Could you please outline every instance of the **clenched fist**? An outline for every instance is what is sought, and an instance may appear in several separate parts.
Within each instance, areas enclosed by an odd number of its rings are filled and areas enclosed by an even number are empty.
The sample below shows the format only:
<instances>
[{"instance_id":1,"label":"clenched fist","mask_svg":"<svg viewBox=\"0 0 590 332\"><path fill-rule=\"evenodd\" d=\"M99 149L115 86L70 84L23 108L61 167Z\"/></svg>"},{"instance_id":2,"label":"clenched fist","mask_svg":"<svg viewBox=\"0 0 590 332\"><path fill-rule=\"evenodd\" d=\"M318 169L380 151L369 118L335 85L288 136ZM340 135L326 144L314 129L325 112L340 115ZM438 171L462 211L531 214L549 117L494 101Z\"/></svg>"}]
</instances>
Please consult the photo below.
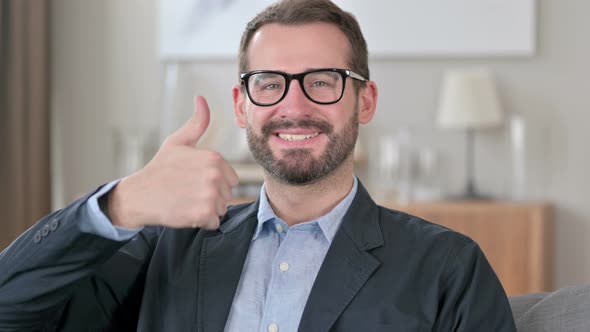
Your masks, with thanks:
<instances>
[{"instance_id":1,"label":"clenched fist","mask_svg":"<svg viewBox=\"0 0 590 332\"><path fill-rule=\"evenodd\" d=\"M202 97L195 97L195 110L190 120L166 139L153 159L141 170L121 180L109 194L108 201L108 212L114 225L132 228L148 225L158 225L177 228L192 227L215 229L219 227L219 220L226 212L228 203L232 196L232 188L238 184L239 180L236 172L218 152L196 148L197 143L209 125L210 113L206 100Z\"/></svg>"}]
</instances>

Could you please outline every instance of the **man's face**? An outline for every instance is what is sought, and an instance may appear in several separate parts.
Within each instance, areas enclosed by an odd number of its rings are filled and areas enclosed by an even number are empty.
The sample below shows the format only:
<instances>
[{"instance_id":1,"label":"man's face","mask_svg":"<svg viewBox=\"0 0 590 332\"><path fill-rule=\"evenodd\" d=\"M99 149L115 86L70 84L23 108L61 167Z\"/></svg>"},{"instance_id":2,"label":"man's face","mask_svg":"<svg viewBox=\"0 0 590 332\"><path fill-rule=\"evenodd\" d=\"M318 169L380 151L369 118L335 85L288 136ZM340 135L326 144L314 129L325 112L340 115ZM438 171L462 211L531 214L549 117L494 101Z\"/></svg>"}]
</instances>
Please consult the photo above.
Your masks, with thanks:
<instances>
[{"instance_id":1,"label":"man's face","mask_svg":"<svg viewBox=\"0 0 590 332\"><path fill-rule=\"evenodd\" d=\"M316 104L305 96L298 81L292 81L287 94L283 100L276 105L264 107L254 105L238 87L234 87L234 101L237 120L240 126L247 129L248 143L255 159L275 178L291 184L304 184L313 182L329 174L352 155L358 133L360 101L355 91L352 79L348 78L343 96L339 102L329 105ZM348 63L350 51L349 43L345 36L336 26L323 23L314 23L292 26L273 24L265 25L255 33L248 48L249 70L277 70L293 74L320 68L338 68L349 69ZM367 122L366 116L361 117L361 121Z\"/></svg>"}]
</instances>

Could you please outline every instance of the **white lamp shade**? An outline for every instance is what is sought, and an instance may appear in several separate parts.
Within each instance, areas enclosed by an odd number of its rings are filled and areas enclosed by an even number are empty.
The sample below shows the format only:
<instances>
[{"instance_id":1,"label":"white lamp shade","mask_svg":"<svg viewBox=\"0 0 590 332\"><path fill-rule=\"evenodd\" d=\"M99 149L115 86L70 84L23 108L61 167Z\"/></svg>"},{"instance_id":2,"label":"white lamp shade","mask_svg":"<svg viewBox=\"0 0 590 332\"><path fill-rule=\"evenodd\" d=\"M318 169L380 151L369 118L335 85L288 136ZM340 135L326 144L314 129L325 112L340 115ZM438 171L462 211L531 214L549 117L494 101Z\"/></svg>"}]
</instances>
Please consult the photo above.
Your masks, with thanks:
<instances>
[{"instance_id":1,"label":"white lamp shade","mask_svg":"<svg viewBox=\"0 0 590 332\"><path fill-rule=\"evenodd\" d=\"M439 127L447 129L459 129L472 128L474 129L497 126L502 122L503 114L497 93L492 76L488 69L484 68L472 68L474 69L453 70L446 73L444 79L439 103L438 116L437 122Z\"/></svg>"}]
</instances>

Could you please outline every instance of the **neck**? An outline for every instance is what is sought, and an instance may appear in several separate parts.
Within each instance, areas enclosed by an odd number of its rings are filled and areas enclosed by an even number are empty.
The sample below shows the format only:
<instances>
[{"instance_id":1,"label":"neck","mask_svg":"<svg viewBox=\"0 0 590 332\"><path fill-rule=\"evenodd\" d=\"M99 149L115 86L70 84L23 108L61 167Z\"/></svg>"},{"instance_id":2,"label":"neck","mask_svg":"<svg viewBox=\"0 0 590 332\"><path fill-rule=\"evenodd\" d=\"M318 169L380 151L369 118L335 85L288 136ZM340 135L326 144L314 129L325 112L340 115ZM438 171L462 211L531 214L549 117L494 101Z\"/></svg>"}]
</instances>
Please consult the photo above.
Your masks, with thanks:
<instances>
[{"instance_id":1,"label":"neck","mask_svg":"<svg viewBox=\"0 0 590 332\"><path fill-rule=\"evenodd\" d=\"M267 174L265 176L265 187L268 200L276 215L283 220L290 226L300 223L316 219L326 214L348 195L353 185L353 161L352 156L344 161L341 165L330 174L323 178L311 184L299 185L288 184L277 179Z\"/></svg>"}]
</instances>

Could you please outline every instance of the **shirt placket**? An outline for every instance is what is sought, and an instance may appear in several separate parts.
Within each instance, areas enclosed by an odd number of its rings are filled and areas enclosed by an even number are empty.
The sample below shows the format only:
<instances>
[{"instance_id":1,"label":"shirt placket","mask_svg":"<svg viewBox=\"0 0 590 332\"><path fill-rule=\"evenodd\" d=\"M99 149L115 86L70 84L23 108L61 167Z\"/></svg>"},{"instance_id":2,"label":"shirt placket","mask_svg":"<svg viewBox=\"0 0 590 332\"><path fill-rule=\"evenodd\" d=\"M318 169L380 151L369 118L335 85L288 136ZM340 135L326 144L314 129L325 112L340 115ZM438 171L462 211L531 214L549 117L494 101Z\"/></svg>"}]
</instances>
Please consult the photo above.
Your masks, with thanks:
<instances>
[{"instance_id":1,"label":"shirt placket","mask_svg":"<svg viewBox=\"0 0 590 332\"><path fill-rule=\"evenodd\" d=\"M285 313L280 309L285 307L284 301L288 301L289 286L293 284L296 280L292 279L291 266L290 246L291 241L288 231L288 227L279 221L275 221L273 229L279 244L278 249L271 263L271 276L267 291L263 317L261 321L260 332L272 332L287 331Z\"/></svg>"}]
</instances>

